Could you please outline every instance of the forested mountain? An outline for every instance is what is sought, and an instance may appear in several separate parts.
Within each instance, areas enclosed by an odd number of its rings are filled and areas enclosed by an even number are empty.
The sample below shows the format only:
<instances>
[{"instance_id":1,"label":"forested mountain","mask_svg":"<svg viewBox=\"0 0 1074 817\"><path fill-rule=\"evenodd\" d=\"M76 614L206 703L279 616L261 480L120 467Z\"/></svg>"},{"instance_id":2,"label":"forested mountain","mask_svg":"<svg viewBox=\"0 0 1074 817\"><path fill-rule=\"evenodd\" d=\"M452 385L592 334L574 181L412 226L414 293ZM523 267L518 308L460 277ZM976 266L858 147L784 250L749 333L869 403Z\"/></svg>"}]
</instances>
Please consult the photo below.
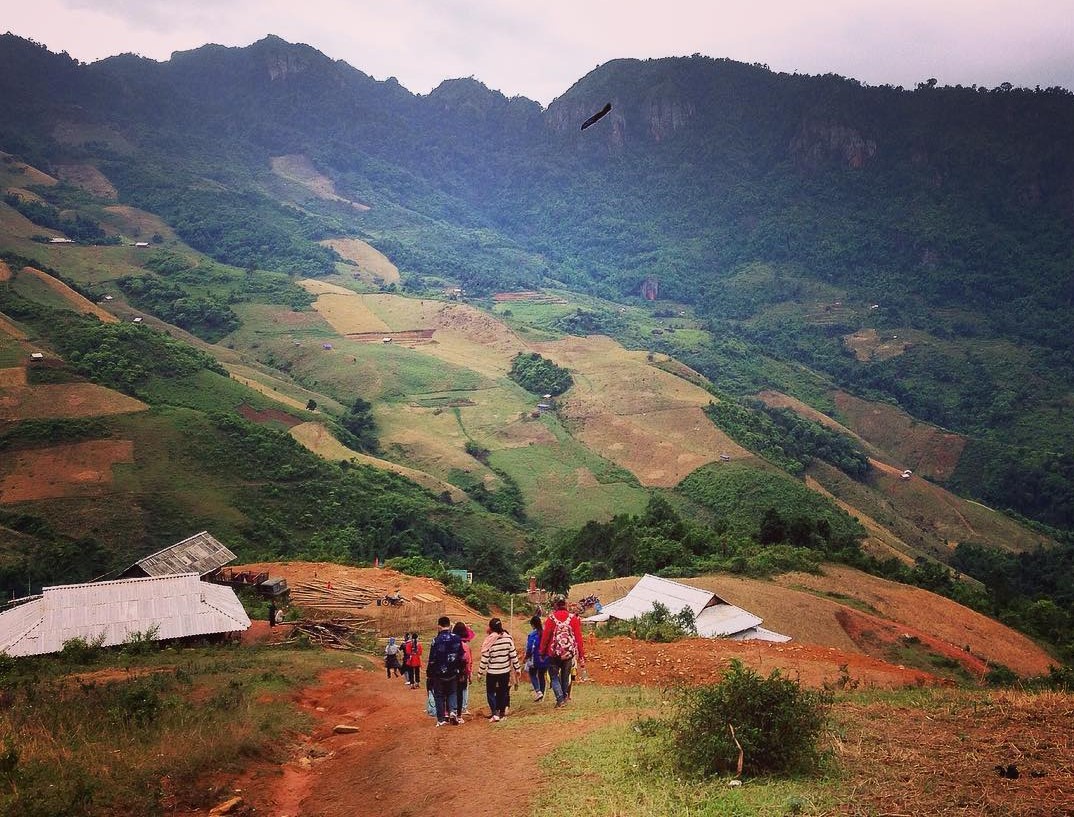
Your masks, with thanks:
<instances>
[{"instance_id":1,"label":"forested mountain","mask_svg":"<svg viewBox=\"0 0 1074 817\"><path fill-rule=\"evenodd\" d=\"M1070 418L1074 361L1074 141L1074 97L1064 89L938 87L931 79L911 91L838 77L778 74L762 66L701 57L612 61L595 69L548 106L500 94L471 79L448 80L425 97L411 94L394 80L378 81L307 46L269 37L246 48L202 47L160 63L125 54L87 66L11 35L0 38L0 147L44 168L67 162L94 163L115 184L121 200L161 215L188 244L226 263L316 275L333 269L334 252L316 241L341 234L363 237L389 256L404 273L404 285L419 291L430 281L449 281L475 293L556 284L624 301L653 295L695 306L718 340L687 350L685 360L732 394L795 386L762 374L740 375L735 356L752 353L803 363L849 391L896 401L912 414L969 436L968 462L949 481L968 494L1059 527L1074 527L1074 425ZM334 184L333 198L287 188L271 170L272 157L301 155ZM854 356L844 338L868 330L901 343L896 355ZM586 330L622 334L612 315L582 315ZM596 126L581 133L579 123L608 101L613 111Z\"/></svg>"}]
</instances>

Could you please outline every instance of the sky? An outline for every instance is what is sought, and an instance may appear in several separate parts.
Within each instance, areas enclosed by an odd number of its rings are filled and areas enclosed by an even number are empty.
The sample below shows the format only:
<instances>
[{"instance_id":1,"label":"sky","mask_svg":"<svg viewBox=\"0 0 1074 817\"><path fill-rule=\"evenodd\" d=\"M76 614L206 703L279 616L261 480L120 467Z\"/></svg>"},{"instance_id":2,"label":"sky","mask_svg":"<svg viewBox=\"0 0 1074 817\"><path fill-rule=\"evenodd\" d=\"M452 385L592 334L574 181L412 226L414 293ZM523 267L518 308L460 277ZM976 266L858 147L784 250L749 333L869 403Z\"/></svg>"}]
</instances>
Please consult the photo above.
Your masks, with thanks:
<instances>
[{"instance_id":1,"label":"sky","mask_svg":"<svg viewBox=\"0 0 1074 817\"><path fill-rule=\"evenodd\" d=\"M522 95L546 105L599 64L621 57L643 58L699 54L765 64L776 71L842 74L872 85L891 84L910 88L929 77L949 85L1074 87L1074 10L1067 0L653 0L264 0L3 0L0 27L86 62L129 51L157 60L208 43L243 47L269 34L310 45L378 79L395 78L414 93L427 93L444 79L471 76L509 96Z\"/></svg>"}]
</instances>

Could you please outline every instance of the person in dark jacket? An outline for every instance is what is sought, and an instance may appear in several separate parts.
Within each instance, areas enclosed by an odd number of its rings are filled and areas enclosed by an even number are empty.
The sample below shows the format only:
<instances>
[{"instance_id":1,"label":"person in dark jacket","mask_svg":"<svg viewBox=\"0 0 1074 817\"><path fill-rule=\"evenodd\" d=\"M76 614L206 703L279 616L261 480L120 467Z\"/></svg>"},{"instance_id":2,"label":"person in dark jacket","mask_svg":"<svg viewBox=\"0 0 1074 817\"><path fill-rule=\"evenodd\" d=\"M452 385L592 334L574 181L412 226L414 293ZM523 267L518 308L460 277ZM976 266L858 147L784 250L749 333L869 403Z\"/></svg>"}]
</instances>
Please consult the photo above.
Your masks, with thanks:
<instances>
[{"instance_id":1,"label":"person in dark jacket","mask_svg":"<svg viewBox=\"0 0 1074 817\"><path fill-rule=\"evenodd\" d=\"M461 638L451 631L451 620L446 616L442 616L438 621L438 632L430 647L426 672L432 687L436 707L437 727L450 723L457 725L462 723L458 714L458 677L463 670L464 658Z\"/></svg>"}]
</instances>

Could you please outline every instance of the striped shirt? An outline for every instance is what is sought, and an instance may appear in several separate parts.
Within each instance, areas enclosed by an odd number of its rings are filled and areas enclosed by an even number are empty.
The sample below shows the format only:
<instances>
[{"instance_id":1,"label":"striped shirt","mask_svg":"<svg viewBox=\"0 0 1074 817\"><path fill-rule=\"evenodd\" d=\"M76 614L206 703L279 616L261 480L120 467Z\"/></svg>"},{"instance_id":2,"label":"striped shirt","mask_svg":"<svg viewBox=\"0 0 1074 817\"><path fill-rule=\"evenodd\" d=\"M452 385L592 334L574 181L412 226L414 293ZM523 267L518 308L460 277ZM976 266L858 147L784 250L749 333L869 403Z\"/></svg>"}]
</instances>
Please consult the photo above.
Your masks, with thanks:
<instances>
[{"instance_id":1,"label":"striped shirt","mask_svg":"<svg viewBox=\"0 0 1074 817\"><path fill-rule=\"evenodd\" d=\"M508 633L501 633L482 653L478 671L479 675L485 674L496 675L509 673L513 668L515 672L520 672L521 668L516 648L512 638Z\"/></svg>"}]
</instances>

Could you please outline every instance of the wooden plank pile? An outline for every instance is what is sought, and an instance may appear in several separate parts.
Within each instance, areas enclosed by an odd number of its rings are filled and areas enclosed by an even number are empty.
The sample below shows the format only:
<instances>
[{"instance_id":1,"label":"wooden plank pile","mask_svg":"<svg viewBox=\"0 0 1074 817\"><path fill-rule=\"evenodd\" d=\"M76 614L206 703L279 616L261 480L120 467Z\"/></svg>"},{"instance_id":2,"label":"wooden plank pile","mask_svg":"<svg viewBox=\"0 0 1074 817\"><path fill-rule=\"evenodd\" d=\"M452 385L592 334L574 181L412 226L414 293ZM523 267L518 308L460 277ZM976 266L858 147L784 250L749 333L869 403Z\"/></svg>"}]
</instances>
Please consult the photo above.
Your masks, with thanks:
<instances>
[{"instance_id":1,"label":"wooden plank pile","mask_svg":"<svg viewBox=\"0 0 1074 817\"><path fill-rule=\"evenodd\" d=\"M312 610L341 610L360 609L374 602L385 595L385 589L366 585L360 585L348 580L335 580L331 581L302 581L290 585L291 602L300 608Z\"/></svg>"},{"instance_id":2,"label":"wooden plank pile","mask_svg":"<svg viewBox=\"0 0 1074 817\"><path fill-rule=\"evenodd\" d=\"M294 644L303 636L312 643L329 649L346 650L357 650L361 648L360 641L375 638L376 632L368 618L335 618L322 620L306 619L291 623L292 630L287 640L275 643L282 644Z\"/></svg>"}]
</instances>

